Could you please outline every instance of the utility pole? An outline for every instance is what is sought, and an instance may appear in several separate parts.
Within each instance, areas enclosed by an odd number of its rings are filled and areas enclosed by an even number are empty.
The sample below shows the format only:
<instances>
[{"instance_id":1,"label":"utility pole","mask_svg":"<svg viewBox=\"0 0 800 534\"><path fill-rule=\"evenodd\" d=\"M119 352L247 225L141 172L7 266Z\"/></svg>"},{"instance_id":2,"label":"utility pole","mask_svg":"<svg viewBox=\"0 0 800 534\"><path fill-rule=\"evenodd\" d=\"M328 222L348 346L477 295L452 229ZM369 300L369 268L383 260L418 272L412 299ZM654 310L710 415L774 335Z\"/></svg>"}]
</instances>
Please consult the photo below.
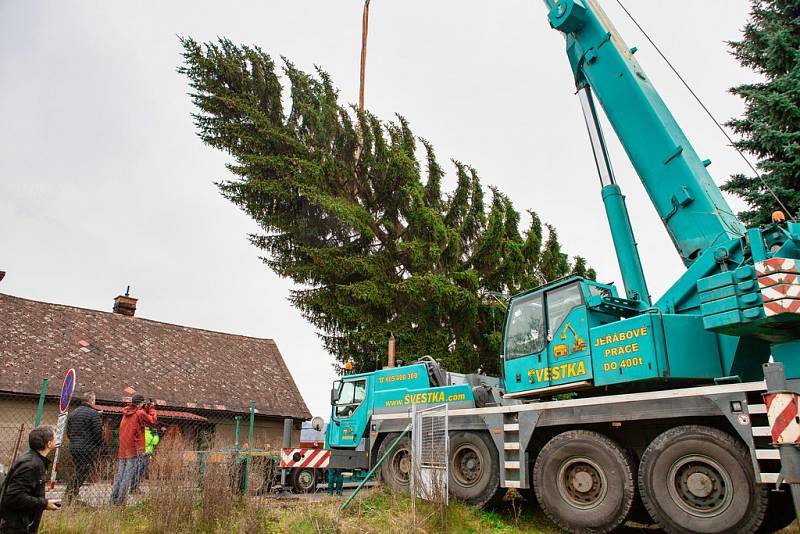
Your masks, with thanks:
<instances>
[{"instance_id":1,"label":"utility pole","mask_svg":"<svg viewBox=\"0 0 800 534\"><path fill-rule=\"evenodd\" d=\"M368 30L369 8L370 0L365 0L362 17L362 43L361 50L360 73L359 98L359 111L363 113L364 109L364 98L365 76L366 64L367 46Z\"/></svg>"},{"instance_id":2,"label":"utility pole","mask_svg":"<svg viewBox=\"0 0 800 534\"><path fill-rule=\"evenodd\" d=\"M358 107L359 113L364 113L364 95L365 81L366 61L368 30L369 8L370 0L365 0L362 16L362 44L361 49L360 72L359 97ZM363 143L363 136L360 119L356 124L357 144L355 151L355 160L357 168L360 159Z\"/></svg>"}]
</instances>

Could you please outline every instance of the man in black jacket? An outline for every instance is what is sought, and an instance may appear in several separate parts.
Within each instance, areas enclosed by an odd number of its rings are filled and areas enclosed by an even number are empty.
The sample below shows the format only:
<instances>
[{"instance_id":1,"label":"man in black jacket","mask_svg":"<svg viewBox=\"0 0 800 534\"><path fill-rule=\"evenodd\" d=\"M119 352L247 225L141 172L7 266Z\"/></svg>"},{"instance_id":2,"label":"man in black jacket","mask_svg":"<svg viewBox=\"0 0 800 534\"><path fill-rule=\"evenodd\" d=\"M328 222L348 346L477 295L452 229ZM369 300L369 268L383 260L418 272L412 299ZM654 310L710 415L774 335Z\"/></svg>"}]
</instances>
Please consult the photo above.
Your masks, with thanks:
<instances>
[{"instance_id":1,"label":"man in black jacket","mask_svg":"<svg viewBox=\"0 0 800 534\"><path fill-rule=\"evenodd\" d=\"M18 458L11 467L5 480L0 505L0 534L35 534L38 529L43 510L58 510L61 504L59 500L49 500L45 498L46 476L50 462L46 457L55 446L55 439L53 431L50 427L45 426L32 429L28 437L30 450Z\"/></svg>"},{"instance_id":2,"label":"man in black jacket","mask_svg":"<svg viewBox=\"0 0 800 534\"><path fill-rule=\"evenodd\" d=\"M103 446L101 415L94 409L95 399L94 393L87 393L81 400L80 406L69 417L66 428L66 433L69 440L69 448L75 468L74 474L68 483L65 493L65 498L68 502L77 497L81 487L89 477Z\"/></svg>"}]
</instances>

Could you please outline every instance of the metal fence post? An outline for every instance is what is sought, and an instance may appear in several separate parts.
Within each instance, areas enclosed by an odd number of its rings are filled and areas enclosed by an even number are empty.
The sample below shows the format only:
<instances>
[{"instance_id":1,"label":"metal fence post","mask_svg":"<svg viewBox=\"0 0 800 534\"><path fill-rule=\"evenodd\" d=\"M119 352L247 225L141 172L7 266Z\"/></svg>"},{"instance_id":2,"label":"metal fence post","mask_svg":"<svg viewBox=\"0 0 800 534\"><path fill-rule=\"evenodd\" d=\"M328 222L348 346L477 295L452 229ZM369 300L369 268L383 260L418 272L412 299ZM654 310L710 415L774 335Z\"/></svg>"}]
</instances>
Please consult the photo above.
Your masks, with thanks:
<instances>
[{"instance_id":1,"label":"metal fence post","mask_svg":"<svg viewBox=\"0 0 800 534\"><path fill-rule=\"evenodd\" d=\"M248 440L247 455L245 459L245 471L243 487L243 491L245 495L249 492L249 482L252 464L252 455L254 435L255 402L251 400L250 407L250 414L248 436Z\"/></svg>"},{"instance_id":2,"label":"metal fence post","mask_svg":"<svg viewBox=\"0 0 800 534\"><path fill-rule=\"evenodd\" d=\"M240 444L240 431L241 417L242 416L238 415L234 417L235 421L235 441L234 445L237 451L239 450Z\"/></svg>"},{"instance_id":3,"label":"metal fence post","mask_svg":"<svg viewBox=\"0 0 800 534\"><path fill-rule=\"evenodd\" d=\"M285 418L284 422L282 448L283 449L287 449L291 448L291 438L293 422L292 418ZM281 468L281 486L284 487L286 486L286 482L287 468ZM283 450L281 452L283 455Z\"/></svg>"},{"instance_id":4,"label":"metal fence post","mask_svg":"<svg viewBox=\"0 0 800 534\"><path fill-rule=\"evenodd\" d=\"M41 421L43 413L45 399L48 382L48 378L44 378L42 381L41 390L39 398L37 410L34 423L34 428L40 426Z\"/></svg>"}]
</instances>

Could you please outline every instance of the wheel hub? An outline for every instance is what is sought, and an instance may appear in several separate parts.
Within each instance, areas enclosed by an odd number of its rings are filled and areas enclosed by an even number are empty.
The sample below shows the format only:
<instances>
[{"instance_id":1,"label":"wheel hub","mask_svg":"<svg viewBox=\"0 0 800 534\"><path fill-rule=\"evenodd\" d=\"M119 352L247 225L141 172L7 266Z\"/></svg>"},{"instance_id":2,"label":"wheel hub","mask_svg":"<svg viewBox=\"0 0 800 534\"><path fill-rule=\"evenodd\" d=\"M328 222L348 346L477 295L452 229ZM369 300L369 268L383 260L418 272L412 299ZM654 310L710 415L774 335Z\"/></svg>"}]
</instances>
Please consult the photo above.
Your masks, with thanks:
<instances>
[{"instance_id":1,"label":"wheel hub","mask_svg":"<svg viewBox=\"0 0 800 534\"><path fill-rule=\"evenodd\" d=\"M732 485L730 476L726 469L712 458L700 455L693 455L681 458L673 463L668 475L669 493L675 503L687 513L696 517L709 517L719 515L729 507L733 499L734 489Z\"/></svg>"},{"instance_id":2,"label":"wheel hub","mask_svg":"<svg viewBox=\"0 0 800 534\"><path fill-rule=\"evenodd\" d=\"M694 496L703 498L709 496L713 490L714 483L711 477L704 473L696 472L687 477L687 488Z\"/></svg>"},{"instance_id":3,"label":"wheel hub","mask_svg":"<svg viewBox=\"0 0 800 534\"><path fill-rule=\"evenodd\" d=\"M569 459L563 463L559 471L557 482L559 492L563 499L576 508L586 509L595 507L603 500L607 492L607 483L605 474L595 462L588 458L575 457Z\"/></svg>"},{"instance_id":4,"label":"wheel hub","mask_svg":"<svg viewBox=\"0 0 800 534\"><path fill-rule=\"evenodd\" d=\"M593 484L593 480L592 475L584 471L580 471L575 474L572 480L572 485L577 492L585 493L591 490Z\"/></svg>"},{"instance_id":5,"label":"wheel hub","mask_svg":"<svg viewBox=\"0 0 800 534\"><path fill-rule=\"evenodd\" d=\"M478 483L481 478L483 472L481 459L478 452L469 445L463 445L457 449L453 455L452 470L454 479L463 487L471 487Z\"/></svg>"},{"instance_id":6,"label":"wheel hub","mask_svg":"<svg viewBox=\"0 0 800 534\"><path fill-rule=\"evenodd\" d=\"M401 472L405 473L409 473L410 471L410 462L407 456L402 458L401 458L399 462L399 468Z\"/></svg>"},{"instance_id":7,"label":"wheel hub","mask_svg":"<svg viewBox=\"0 0 800 534\"><path fill-rule=\"evenodd\" d=\"M301 471L298 477L298 481L299 485L302 489L306 489L310 488L313 484L313 474L308 471Z\"/></svg>"},{"instance_id":8,"label":"wheel hub","mask_svg":"<svg viewBox=\"0 0 800 534\"><path fill-rule=\"evenodd\" d=\"M402 484L407 484L410 478L411 466L411 460L409 451L402 449L395 452L392 458L392 463L394 476L397 481Z\"/></svg>"}]
</instances>

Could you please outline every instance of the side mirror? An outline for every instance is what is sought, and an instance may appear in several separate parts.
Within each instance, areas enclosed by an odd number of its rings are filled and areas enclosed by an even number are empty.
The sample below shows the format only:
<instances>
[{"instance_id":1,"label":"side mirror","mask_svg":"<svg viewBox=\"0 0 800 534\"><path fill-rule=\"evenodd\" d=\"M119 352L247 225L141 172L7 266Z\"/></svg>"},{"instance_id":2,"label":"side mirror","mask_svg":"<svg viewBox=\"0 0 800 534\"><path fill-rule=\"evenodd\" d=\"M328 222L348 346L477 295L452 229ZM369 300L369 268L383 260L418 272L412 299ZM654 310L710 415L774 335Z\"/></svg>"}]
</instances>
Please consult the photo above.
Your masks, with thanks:
<instances>
[{"instance_id":1,"label":"side mirror","mask_svg":"<svg viewBox=\"0 0 800 534\"><path fill-rule=\"evenodd\" d=\"M331 405L334 405L339 399L339 390L335 385L331 390Z\"/></svg>"}]
</instances>

